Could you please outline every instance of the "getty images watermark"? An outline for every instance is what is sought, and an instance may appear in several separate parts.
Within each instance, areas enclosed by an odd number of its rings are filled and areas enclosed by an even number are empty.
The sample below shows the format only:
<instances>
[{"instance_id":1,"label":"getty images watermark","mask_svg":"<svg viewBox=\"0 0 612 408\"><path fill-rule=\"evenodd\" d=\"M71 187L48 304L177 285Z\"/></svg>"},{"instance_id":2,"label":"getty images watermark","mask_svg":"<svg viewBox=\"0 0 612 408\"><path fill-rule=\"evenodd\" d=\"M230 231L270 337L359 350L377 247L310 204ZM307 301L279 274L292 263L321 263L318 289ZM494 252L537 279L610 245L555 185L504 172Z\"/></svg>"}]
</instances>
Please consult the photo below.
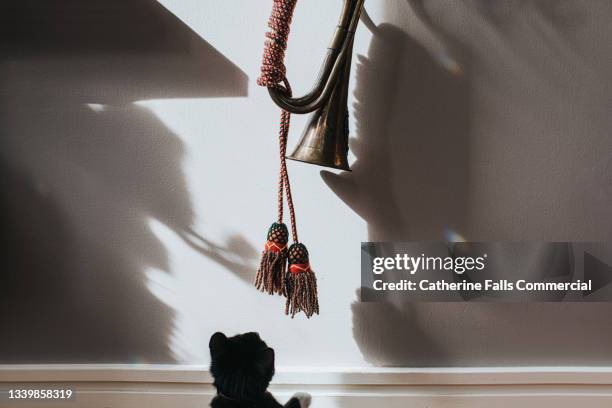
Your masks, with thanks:
<instances>
[{"instance_id":1,"label":"getty images watermark","mask_svg":"<svg viewBox=\"0 0 612 408\"><path fill-rule=\"evenodd\" d=\"M549 242L541 243L498 242L488 243L403 242L399 243L362 243L362 277L361 292L363 301L399 300L410 301L489 301L493 302L556 301L610 301L612 290L603 290L612 280L612 269L608 264L612 259L612 246L606 243L583 243ZM596 252L601 259L594 256L591 252Z\"/></svg>"}]
</instances>

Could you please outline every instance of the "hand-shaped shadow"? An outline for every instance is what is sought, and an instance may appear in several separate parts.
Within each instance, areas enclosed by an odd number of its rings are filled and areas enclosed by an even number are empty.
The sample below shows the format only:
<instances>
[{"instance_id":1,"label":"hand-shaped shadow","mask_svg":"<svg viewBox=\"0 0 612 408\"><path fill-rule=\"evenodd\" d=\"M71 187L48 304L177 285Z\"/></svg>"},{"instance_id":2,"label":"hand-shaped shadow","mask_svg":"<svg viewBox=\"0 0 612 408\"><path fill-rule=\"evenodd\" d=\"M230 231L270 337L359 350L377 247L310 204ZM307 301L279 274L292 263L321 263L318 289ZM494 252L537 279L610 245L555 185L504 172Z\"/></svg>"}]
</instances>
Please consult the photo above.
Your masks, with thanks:
<instances>
[{"instance_id":1,"label":"hand-shaped shadow","mask_svg":"<svg viewBox=\"0 0 612 408\"><path fill-rule=\"evenodd\" d=\"M173 327L173 312L150 292L143 272L148 268L170 272L168 253L148 223L153 218L182 236L191 232L194 214L183 169L184 145L180 138L165 126L152 112L131 102L152 98L246 96L247 75L154 0L91 1L65 0L3 1L0 7L0 73L3 86L0 95L0 125L1 213L5 270L0 276L0 318L10 328L0 338L0 363L92 362L171 362L174 358L168 343ZM223 252L244 251L244 243L236 237ZM215 247L205 254L216 258Z\"/></svg>"}]
</instances>

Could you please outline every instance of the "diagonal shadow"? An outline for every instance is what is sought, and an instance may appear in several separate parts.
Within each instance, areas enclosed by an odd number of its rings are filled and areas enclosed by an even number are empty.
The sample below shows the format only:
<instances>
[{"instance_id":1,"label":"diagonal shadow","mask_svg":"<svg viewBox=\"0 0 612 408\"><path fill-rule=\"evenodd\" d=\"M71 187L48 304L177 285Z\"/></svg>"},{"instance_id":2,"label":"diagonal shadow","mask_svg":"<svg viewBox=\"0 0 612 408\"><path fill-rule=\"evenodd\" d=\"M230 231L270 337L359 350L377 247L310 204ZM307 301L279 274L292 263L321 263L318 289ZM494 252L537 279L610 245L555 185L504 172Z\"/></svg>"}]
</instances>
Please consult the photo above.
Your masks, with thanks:
<instances>
[{"instance_id":1,"label":"diagonal shadow","mask_svg":"<svg viewBox=\"0 0 612 408\"><path fill-rule=\"evenodd\" d=\"M17 84L37 91L37 97L49 102L57 95L59 79L72 86L62 86L63 100L72 99L76 102L114 103L157 98L217 97L246 96L248 78L242 71L155 0L93 0L89 1L71 0L13 0L0 3L0 49L8 71L16 70L29 82ZM38 61L30 64L20 63L25 61ZM20 78L10 77L12 81Z\"/></svg>"},{"instance_id":2,"label":"diagonal shadow","mask_svg":"<svg viewBox=\"0 0 612 408\"><path fill-rule=\"evenodd\" d=\"M143 272L148 268L170 272L167 250L150 229L149 220L154 218L182 236L191 233L194 214L182 164L186 152L182 141L150 111L131 102L146 99L188 97L246 97L248 76L154 0L56 0L14 0L0 3L0 126L2 137L0 141L0 222L5 245L1 251L7 272L0 275L0 318L12 328L0 337L0 363L97 362L171 362L175 358L167 343L173 329L173 312L150 292ZM214 258L225 256L227 251L245 251L238 236L225 247L212 245L206 255Z\"/></svg>"}]
</instances>

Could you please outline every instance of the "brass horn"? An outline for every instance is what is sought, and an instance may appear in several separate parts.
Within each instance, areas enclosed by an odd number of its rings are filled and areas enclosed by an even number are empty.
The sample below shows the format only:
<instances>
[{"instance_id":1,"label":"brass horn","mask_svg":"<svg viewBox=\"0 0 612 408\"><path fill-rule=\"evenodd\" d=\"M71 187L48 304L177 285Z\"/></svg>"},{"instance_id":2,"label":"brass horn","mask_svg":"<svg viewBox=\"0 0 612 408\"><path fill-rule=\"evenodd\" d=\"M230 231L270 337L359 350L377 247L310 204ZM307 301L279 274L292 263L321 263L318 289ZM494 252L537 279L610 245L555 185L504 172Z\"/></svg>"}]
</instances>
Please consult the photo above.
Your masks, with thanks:
<instances>
[{"instance_id":1,"label":"brass horn","mask_svg":"<svg viewBox=\"0 0 612 408\"><path fill-rule=\"evenodd\" d=\"M360 17L363 8L364 0L344 0L343 10L337 27L320 71L318 79L311 91L302 97L291 98L283 88L269 88L270 96L277 105L286 111L297 114L312 113L305 130L293 153L286 157L289 159L344 170L351 171L348 162L348 108L347 104L354 36Z\"/></svg>"}]
</instances>

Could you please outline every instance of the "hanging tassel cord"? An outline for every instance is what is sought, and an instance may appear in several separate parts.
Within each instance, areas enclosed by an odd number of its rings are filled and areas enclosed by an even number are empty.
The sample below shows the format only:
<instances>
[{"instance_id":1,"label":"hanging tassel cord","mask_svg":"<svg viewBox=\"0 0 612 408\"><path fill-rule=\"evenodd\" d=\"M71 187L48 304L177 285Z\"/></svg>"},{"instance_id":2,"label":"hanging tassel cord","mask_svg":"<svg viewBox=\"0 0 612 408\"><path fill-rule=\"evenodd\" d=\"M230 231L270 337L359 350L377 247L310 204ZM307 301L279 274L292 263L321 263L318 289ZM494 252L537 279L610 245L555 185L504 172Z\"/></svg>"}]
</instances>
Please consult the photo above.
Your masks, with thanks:
<instances>
[{"instance_id":1,"label":"hanging tassel cord","mask_svg":"<svg viewBox=\"0 0 612 408\"><path fill-rule=\"evenodd\" d=\"M291 23L297 0L274 0L271 14L268 24L270 31L267 32L261 69L261 73L257 80L258 85L269 88L281 88L289 95L291 95L291 88L286 76L286 67L284 63ZM291 114L283 110L281 114L279 138L280 168L278 186L278 223L283 223L284 205L284 195L286 197L289 210L292 238L294 242L299 242L296 223L295 210L291 193L291 189L286 162L286 154Z\"/></svg>"},{"instance_id":2,"label":"hanging tassel cord","mask_svg":"<svg viewBox=\"0 0 612 408\"><path fill-rule=\"evenodd\" d=\"M296 218L286 161L286 154L291 114L283 109L280 120L279 143L280 164L278 186L278 222L273 225L268 234L268 243L284 228L284 239L289 237L283 222L284 198L289 210L292 238L294 243L285 251L279 252L264 251L261 265L256 278L256 287L269 293L280 293L286 297L285 313L293 317L301 311L309 318L319 312L316 277L310 266L307 248L298 239ZM274 0L272 13L268 23L270 31L266 33L266 38L261 73L257 81L258 85L269 88L280 89L290 96L292 92L291 87L286 77L286 69L284 61L290 27L297 0ZM285 260L288 264L288 272L285 268Z\"/></svg>"},{"instance_id":3,"label":"hanging tassel cord","mask_svg":"<svg viewBox=\"0 0 612 408\"><path fill-rule=\"evenodd\" d=\"M285 159L290 122L290 113L283 111L281 115L279 137L280 168L278 178L278 219L269 229L260 264L255 281L255 286L260 290L269 294L279 294L287 297L287 281L286 276L289 233L286 226L283 222L284 208L284 197L286 193L291 221L291 234L294 241L298 239L295 217L295 212L291 195L291 189ZM292 17L297 0L275 0L270 18L268 22L269 31L267 32L260 76L257 81L258 85L269 88L282 89L286 92L291 93L291 88L286 78L286 69L284 63L285 55Z\"/></svg>"},{"instance_id":4,"label":"hanging tassel cord","mask_svg":"<svg viewBox=\"0 0 612 408\"><path fill-rule=\"evenodd\" d=\"M289 178L286 162L286 154L290 120L290 113L283 111L281 115L280 147L280 159L279 194L279 200L278 204L279 210L279 223L282 222L283 214L283 186L284 188L289 210L290 221L292 238L295 243L299 242L296 223L296 219ZM289 92L292 92L288 82L286 82L286 86Z\"/></svg>"}]
</instances>

